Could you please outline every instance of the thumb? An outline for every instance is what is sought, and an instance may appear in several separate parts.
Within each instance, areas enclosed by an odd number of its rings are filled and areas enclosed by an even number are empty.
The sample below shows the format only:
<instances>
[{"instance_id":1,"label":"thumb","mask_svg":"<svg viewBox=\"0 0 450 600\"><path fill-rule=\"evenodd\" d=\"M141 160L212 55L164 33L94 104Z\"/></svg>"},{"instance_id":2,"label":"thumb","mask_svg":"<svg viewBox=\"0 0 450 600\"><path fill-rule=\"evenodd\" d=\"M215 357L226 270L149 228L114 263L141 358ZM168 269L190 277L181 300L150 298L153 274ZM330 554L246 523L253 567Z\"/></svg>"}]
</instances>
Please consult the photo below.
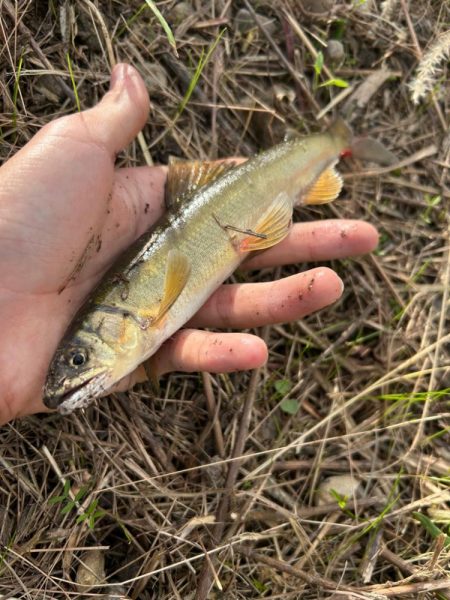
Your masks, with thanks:
<instances>
[{"instance_id":1,"label":"thumb","mask_svg":"<svg viewBox=\"0 0 450 600\"><path fill-rule=\"evenodd\" d=\"M150 104L145 85L137 70L131 66L123 63L118 63L112 71L110 91L103 98L100 103L93 108L80 113L90 137L93 142L106 148L113 156L131 142L144 125L147 118Z\"/></svg>"}]
</instances>

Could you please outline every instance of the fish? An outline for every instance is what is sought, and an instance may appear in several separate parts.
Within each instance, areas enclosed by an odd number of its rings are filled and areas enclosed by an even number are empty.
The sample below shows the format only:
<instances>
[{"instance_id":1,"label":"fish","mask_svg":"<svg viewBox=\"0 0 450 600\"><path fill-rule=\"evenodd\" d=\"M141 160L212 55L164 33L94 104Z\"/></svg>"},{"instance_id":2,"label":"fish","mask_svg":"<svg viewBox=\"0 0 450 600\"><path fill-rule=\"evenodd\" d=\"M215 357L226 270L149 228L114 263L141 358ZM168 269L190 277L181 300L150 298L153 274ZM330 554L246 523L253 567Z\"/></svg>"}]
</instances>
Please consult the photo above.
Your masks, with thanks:
<instances>
[{"instance_id":1,"label":"fish","mask_svg":"<svg viewBox=\"0 0 450 600\"><path fill-rule=\"evenodd\" d=\"M152 356L166 340L182 327L198 311L208 298L236 269L252 253L267 249L283 240L289 233L295 206L327 203L337 198L343 185L342 179L335 167L341 156L352 154L352 132L343 120L338 117L325 132L286 141L239 164L223 162L178 161L169 165L166 186L167 211L160 221L132 244L109 269L78 311L59 344L50 365L43 391L44 405L65 414L86 406Z\"/></svg>"}]
</instances>

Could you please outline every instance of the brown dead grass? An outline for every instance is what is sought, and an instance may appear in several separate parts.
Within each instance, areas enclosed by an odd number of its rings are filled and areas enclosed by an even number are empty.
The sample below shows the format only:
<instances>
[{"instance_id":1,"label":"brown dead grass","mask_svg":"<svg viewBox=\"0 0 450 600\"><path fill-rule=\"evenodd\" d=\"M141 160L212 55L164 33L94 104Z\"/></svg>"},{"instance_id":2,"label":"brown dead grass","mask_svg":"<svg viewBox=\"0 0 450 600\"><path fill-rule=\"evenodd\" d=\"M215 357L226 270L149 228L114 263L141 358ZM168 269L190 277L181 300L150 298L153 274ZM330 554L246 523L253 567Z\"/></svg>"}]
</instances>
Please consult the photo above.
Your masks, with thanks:
<instances>
[{"instance_id":1,"label":"brown dead grass","mask_svg":"<svg viewBox=\"0 0 450 600\"><path fill-rule=\"evenodd\" d=\"M97 2L58 3L0 1L0 36L1 160L12 156L45 122L76 109L65 55L69 51L82 108L93 105L107 89L109 73L108 42L117 59L131 62L142 72L151 94L153 109L143 134L154 162L166 162L170 154L191 158L251 154L277 141L291 128L302 133L318 130L337 109L355 129L382 140L406 162L396 172L355 164L346 175L345 193L337 204L300 217L340 216L370 219L381 231L381 243L375 255L332 263L347 285L340 303L300 322L264 329L271 355L267 366L258 372L227 376L171 375L165 383L161 398L153 398L145 388L115 396L71 417L35 416L4 427L0 439L0 593L5 597L40 599L119 597L136 599L239 598L450 598L448 536L434 537L412 514L418 511L447 534L450 511L448 430L450 371L449 303L449 88L445 66L431 97L414 107L408 85L422 52L450 23L450 6L441 2L338 3L322 17L302 9L299 2L250 3L266 24L242 19L243 2L157 3L175 32L180 59L176 60L157 20L137 1ZM314 88L314 54L341 31L346 56L336 65L326 57L319 83L336 76L350 83L353 89ZM328 476L350 474L360 480L357 496L316 506L316 489ZM225 25L225 34L182 115L171 125L195 65ZM98 573L103 559L107 582L81 593L74 584L82 562ZM146 164L141 145L136 142L119 158L120 165ZM279 382L286 380L286 396L299 402L295 416L283 411ZM76 522L77 515L101 511L94 523ZM373 76L382 67L392 72L379 87ZM78 505L64 515L62 509L82 489ZM276 271L278 276L312 266L300 265ZM63 494L64 481L69 499L52 504L49 500ZM21 55L23 62L14 105L16 75ZM274 276L267 272L252 275L258 280ZM394 17L383 21L387 3Z\"/></svg>"}]
</instances>

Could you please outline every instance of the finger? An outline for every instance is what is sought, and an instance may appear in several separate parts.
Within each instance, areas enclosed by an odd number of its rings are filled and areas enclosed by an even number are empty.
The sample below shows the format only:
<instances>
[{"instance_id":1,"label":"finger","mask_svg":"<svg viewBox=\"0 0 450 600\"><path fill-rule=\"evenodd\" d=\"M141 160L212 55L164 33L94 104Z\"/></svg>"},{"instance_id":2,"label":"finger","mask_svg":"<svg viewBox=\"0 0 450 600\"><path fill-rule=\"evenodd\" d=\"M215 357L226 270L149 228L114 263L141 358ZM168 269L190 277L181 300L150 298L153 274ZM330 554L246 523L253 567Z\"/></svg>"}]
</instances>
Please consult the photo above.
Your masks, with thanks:
<instances>
[{"instance_id":1,"label":"finger","mask_svg":"<svg viewBox=\"0 0 450 600\"><path fill-rule=\"evenodd\" d=\"M203 331L192 329L182 329L164 344L155 356L152 363L158 375L173 371L182 371L186 372L203 371L214 373L223 373L256 368L266 363L268 353L266 345L262 339L253 335L242 333L219 333Z\"/></svg>"},{"instance_id":2,"label":"finger","mask_svg":"<svg viewBox=\"0 0 450 600\"><path fill-rule=\"evenodd\" d=\"M188 329L184 329L179 331L162 345L159 351L151 359L151 368L156 378L168 372L176 371L189 372L204 371L212 373L224 373L236 371L253 369L261 366L266 362L268 354L267 347L262 339L253 335L241 333L218 333ZM137 383L148 379L143 366L141 366L128 377L123 379L114 389L125 390Z\"/></svg>"},{"instance_id":3,"label":"finger","mask_svg":"<svg viewBox=\"0 0 450 600\"><path fill-rule=\"evenodd\" d=\"M162 216L165 211L164 193L167 174L167 166L155 166L153 167L144 167L122 168L117 170L114 175L113 198L110 212L105 223L103 243L117 249L123 249L143 233Z\"/></svg>"},{"instance_id":4,"label":"finger","mask_svg":"<svg viewBox=\"0 0 450 600\"><path fill-rule=\"evenodd\" d=\"M133 138L145 122L149 100L142 80L134 69L125 65L120 65L115 69L112 89L95 108L55 120L41 129L27 145L1 167L2 183L0 190L0 203L4 199L4 222L8 224L8 237L17 242L6 247L0 271L2 282L8 288L21 290L22 280L30 291L34 289L40 293L59 287L70 274L80 256L104 227L109 194L113 178L113 159L116 152ZM89 260L83 275L88 276L100 268ZM8 267L14 263L14 270ZM46 264L46 274L42 269Z\"/></svg>"},{"instance_id":5,"label":"finger","mask_svg":"<svg viewBox=\"0 0 450 600\"><path fill-rule=\"evenodd\" d=\"M301 318L335 302L341 296L343 289L342 280L330 268L320 267L272 282L223 285L214 293L196 315L191 320L188 325L194 327L247 328L296 320Z\"/></svg>"},{"instance_id":6,"label":"finger","mask_svg":"<svg viewBox=\"0 0 450 600\"><path fill-rule=\"evenodd\" d=\"M317 261L336 259L363 254L372 251L378 244L378 231L371 225L363 221L343 219L330 219L328 220L299 223L294 224L289 234L283 241L264 252L249 258L242 267L246 269L256 269L300 262Z\"/></svg>"},{"instance_id":7,"label":"finger","mask_svg":"<svg viewBox=\"0 0 450 600\"><path fill-rule=\"evenodd\" d=\"M110 90L94 108L54 121L49 126L52 134L66 137L70 137L74 140L93 144L105 150L112 158L131 141L143 127L147 118L149 109L149 99L144 82L138 72L129 65L120 63L113 68Z\"/></svg>"},{"instance_id":8,"label":"finger","mask_svg":"<svg viewBox=\"0 0 450 600\"><path fill-rule=\"evenodd\" d=\"M96 142L107 147L114 155L131 142L144 125L148 116L149 106L149 98L144 81L137 71L132 66L121 63L114 67L111 79L111 89L97 106L83 114L88 128Z\"/></svg>"}]
</instances>

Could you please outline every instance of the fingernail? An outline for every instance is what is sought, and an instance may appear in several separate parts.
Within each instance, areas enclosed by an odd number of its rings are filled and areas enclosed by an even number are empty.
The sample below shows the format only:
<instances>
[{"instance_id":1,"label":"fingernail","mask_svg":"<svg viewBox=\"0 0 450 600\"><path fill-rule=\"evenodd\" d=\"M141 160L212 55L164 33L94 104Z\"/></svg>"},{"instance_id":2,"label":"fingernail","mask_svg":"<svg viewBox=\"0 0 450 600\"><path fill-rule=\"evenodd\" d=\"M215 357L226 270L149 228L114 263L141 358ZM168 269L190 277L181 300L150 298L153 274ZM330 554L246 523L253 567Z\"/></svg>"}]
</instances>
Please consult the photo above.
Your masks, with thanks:
<instances>
[{"instance_id":1,"label":"fingernail","mask_svg":"<svg viewBox=\"0 0 450 600\"><path fill-rule=\"evenodd\" d=\"M338 278L340 286L340 294L341 296L343 292L345 287L344 284L344 283L341 278Z\"/></svg>"},{"instance_id":2,"label":"fingernail","mask_svg":"<svg viewBox=\"0 0 450 600\"><path fill-rule=\"evenodd\" d=\"M129 66L124 63L118 63L113 69L111 74L110 89L114 89L124 81L128 74Z\"/></svg>"}]
</instances>

